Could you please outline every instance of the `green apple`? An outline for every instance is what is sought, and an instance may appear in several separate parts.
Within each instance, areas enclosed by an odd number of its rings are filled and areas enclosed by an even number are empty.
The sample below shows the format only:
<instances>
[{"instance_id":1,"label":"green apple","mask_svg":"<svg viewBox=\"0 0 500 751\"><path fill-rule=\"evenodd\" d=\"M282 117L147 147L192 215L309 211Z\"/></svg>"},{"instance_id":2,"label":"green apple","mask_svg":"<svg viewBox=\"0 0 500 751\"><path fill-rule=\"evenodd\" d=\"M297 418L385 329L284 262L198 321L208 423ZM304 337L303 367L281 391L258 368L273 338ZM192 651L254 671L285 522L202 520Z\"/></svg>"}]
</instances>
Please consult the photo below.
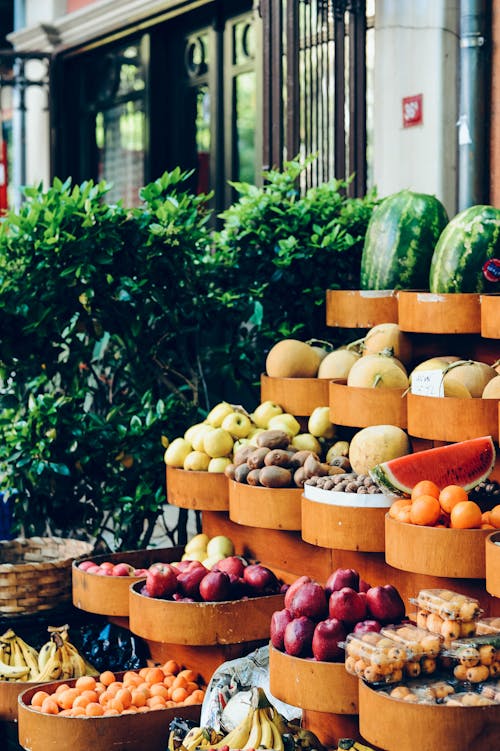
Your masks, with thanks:
<instances>
[{"instance_id":1,"label":"green apple","mask_svg":"<svg viewBox=\"0 0 500 751\"><path fill-rule=\"evenodd\" d=\"M268 429L275 430L281 430L287 433L292 437L298 434L300 430L300 424L292 414L288 413L282 413L271 418L268 424Z\"/></svg>"},{"instance_id":2,"label":"green apple","mask_svg":"<svg viewBox=\"0 0 500 751\"><path fill-rule=\"evenodd\" d=\"M199 451L204 452L204 441L207 434L215 430L212 426L207 423L202 423L199 427L197 431L193 434L192 441L192 446L195 451Z\"/></svg>"},{"instance_id":3,"label":"green apple","mask_svg":"<svg viewBox=\"0 0 500 751\"><path fill-rule=\"evenodd\" d=\"M210 457L205 453L201 451L194 450L189 453L185 458L183 466L184 470L193 471L207 471L210 460Z\"/></svg>"},{"instance_id":4,"label":"green apple","mask_svg":"<svg viewBox=\"0 0 500 751\"><path fill-rule=\"evenodd\" d=\"M267 429L270 419L275 416L283 413L283 408L271 400L267 400L259 404L252 414L252 419L256 426L263 429Z\"/></svg>"},{"instance_id":5,"label":"green apple","mask_svg":"<svg viewBox=\"0 0 500 751\"><path fill-rule=\"evenodd\" d=\"M316 437L333 438L335 431L335 426L331 423L330 416L330 410L329 406L321 406L315 408L311 414L308 421L308 431Z\"/></svg>"},{"instance_id":6,"label":"green apple","mask_svg":"<svg viewBox=\"0 0 500 751\"><path fill-rule=\"evenodd\" d=\"M201 550L206 552L206 547L210 539L208 535L204 533L199 533L191 538L186 544L184 548L184 553L189 553L197 550Z\"/></svg>"},{"instance_id":7,"label":"green apple","mask_svg":"<svg viewBox=\"0 0 500 751\"><path fill-rule=\"evenodd\" d=\"M235 455L237 451L245 445L246 445L250 444L250 440L247 438L243 438L235 441L233 447L233 456Z\"/></svg>"},{"instance_id":8,"label":"green apple","mask_svg":"<svg viewBox=\"0 0 500 751\"><path fill-rule=\"evenodd\" d=\"M213 458L228 456L232 451L234 442L230 433L222 427L214 428L205 433L203 443L203 451Z\"/></svg>"},{"instance_id":9,"label":"green apple","mask_svg":"<svg viewBox=\"0 0 500 751\"><path fill-rule=\"evenodd\" d=\"M215 473L223 473L226 467L233 462L229 457L214 457L213 459L212 457L208 466L208 472Z\"/></svg>"},{"instance_id":10,"label":"green apple","mask_svg":"<svg viewBox=\"0 0 500 751\"><path fill-rule=\"evenodd\" d=\"M293 437L292 442L292 446L299 450L307 450L311 451L315 453L319 456L321 453L321 445L317 438L310 433L300 433Z\"/></svg>"},{"instance_id":11,"label":"green apple","mask_svg":"<svg viewBox=\"0 0 500 751\"><path fill-rule=\"evenodd\" d=\"M207 545L207 557L211 557L215 555L219 555L222 557L226 557L234 554L234 545L230 538L223 535L217 535L210 539Z\"/></svg>"},{"instance_id":12,"label":"green apple","mask_svg":"<svg viewBox=\"0 0 500 751\"><path fill-rule=\"evenodd\" d=\"M223 401L214 406L208 414L205 421L213 427L216 428L220 427L225 417L230 414L234 411L232 406L228 402Z\"/></svg>"},{"instance_id":13,"label":"green apple","mask_svg":"<svg viewBox=\"0 0 500 751\"><path fill-rule=\"evenodd\" d=\"M172 441L164 453L164 458L165 464L172 467L183 468L185 459L192 449L191 444L183 438L179 437Z\"/></svg>"},{"instance_id":14,"label":"green apple","mask_svg":"<svg viewBox=\"0 0 500 751\"><path fill-rule=\"evenodd\" d=\"M235 438L246 438L252 428L252 423L249 417L241 412L235 411L225 417L221 427L226 430Z\"/></svg>"}]
</instances>

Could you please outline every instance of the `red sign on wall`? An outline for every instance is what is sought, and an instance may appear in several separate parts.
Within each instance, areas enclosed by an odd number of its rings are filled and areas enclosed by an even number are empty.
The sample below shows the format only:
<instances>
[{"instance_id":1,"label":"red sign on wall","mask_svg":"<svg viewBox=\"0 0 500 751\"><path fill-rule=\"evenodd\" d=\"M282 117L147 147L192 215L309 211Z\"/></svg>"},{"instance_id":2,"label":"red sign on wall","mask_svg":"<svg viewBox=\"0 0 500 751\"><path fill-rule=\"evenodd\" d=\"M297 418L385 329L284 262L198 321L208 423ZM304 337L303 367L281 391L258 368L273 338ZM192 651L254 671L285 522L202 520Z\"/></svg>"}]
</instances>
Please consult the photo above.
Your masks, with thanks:
<instances>
[{"instance_id":1,"label":"red sign on wall","mask_svg":"<svg viewBox=\"0 0 500 751\"><path fill-rule=\"evenodd\" d=\"M422 93L417 95L410 96L402 98L402 105L403 127L406 128L422 124L423 122L423 97Z\"/></svg>"}]
</instances>

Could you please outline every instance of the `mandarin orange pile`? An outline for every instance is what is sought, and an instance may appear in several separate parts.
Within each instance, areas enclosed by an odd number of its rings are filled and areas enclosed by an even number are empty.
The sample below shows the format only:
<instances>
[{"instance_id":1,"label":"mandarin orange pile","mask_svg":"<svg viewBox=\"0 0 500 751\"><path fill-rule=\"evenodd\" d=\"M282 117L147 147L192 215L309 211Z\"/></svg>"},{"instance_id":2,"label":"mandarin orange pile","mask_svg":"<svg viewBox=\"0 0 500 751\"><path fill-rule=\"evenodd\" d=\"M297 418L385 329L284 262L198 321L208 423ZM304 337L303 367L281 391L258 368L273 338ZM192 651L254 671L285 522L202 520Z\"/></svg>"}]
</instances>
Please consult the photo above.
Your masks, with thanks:
<instances>
[{"instance_id":1,"label":"mandarin orange pile","mask_svg":"<svg viewBox=\"0 0 500 751\"><path fill-rule=\"evenodd\" d=\"M440 490L436 484L428 480L422 480L413 487L411 498L401 498L394 502L389 510L389 515L398 521L423 526L443 527L457 529L500 529L500 504L489 511L482 512L478 504L473 501L469 500L467 492L461 487L456 485L449 485Z\"/></svg>"},{"instance_id":2,"label":"mandarin orange pile","mask_svg":"<svg viewBox=\"0 0 500 751\"><path fill-rule=\"evenodd\" d=\"M31 699L31 708L46 714L74 717L96 717L129 714L202 703L205 693L198 681L198 676L193 670L183 669L174 661L169 659L162 667L145 667L136 672L128 671L123 674L122 680L118 680L112 671L105 671L97 678L90 676L83 676L77 679L72 688L66 683L59 684L54 693L50 694L43 690L38 690Z\"/></svg>"}]
</instances>

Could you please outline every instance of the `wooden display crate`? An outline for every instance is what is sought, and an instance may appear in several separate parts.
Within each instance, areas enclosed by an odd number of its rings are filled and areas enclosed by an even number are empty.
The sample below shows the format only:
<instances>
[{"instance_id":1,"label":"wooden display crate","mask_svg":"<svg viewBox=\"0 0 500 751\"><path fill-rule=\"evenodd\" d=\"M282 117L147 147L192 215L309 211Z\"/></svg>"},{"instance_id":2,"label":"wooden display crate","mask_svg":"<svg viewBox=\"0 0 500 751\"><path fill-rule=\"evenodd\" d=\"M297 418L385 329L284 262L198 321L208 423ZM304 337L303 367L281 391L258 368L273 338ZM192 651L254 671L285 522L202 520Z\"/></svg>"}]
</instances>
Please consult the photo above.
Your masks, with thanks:
<instances>
[{"instance_id":1,"label":"wooden display crate","mask_svg":"<svg viewBox=\"0 0 500 751\"><path fill-rule=\"evenodd\" d=\"M500 736L500 706L465 707L417 704L391 698L359 681L359 722L361 735L370 743L386 751L432 751L437 748L443 751L490 751L498 746L498 740Z\"/></svg>"},{"instance_id":2,"label":"wooden display crate","mask_svg":"<svg viewBox=\"0 0 500 751\"><path fill-rule=\"evenodd\" d=\"M124 577L102 576L85 572L77 566L79 561L72 564L72 590L73 604L78 608L87 612L103 615L128 617L129 611L129 586L141 579L137 577ZM140 550L100 555L90 558L98 565L106 560L115 564L125 562L137 568L147 568L155 562L172 563L181 559L185 549L181 546L167 548Z\"/></svg>"},{"instance_id":3,"label":"wooden display crate","mask_svg":"<svg viewBox=\"0 0 500 751\"><path fill-rule=\"evenodd\" d=\"M168 738L170 722L176 717L182 717L199 723L202 705L181 706L148 712L106 717L70 717L44 714L29 706L32 697L38 689L33 687L23 692L19 698L18 712L19 744L28 751L58 751L69 747L73 751L108 751L113 748L123 751L165 751ZM44 684L44 690L52 694L62 681ZM74 685L75 679L63 681L70 687ZM123 674L117 673L118 680Z\"/></svg>"},{"instance_id":4,"label":"wooden display crate","mask_svg":"<svg viewBox=\"0 0 500 751\"><path fill-rule=\"evenodd\" d=\"M227 511L229 507L228 480L224 473L216 473L204 471L188 471L178 468L166 466L166 475L167 495L169 504L182 508L198 510Z\"/></svg>"},{"instance_id":5,"label":"wooden display crate","mask_svg":"<svg viewBox=\"0 0 500 751\"><path fill-rule=\"evenodd\" d=\"M497 441L499 436L499 422L498 415L499 401L494 399L483 399L479 398L465 399L446 397L437 397L425 396L408 393L407 399L408 431L411 436L421 437L450 442L455 442L490 435Z\"/></svg>"},{"instance_id":6,"label":"wooden display crate","mask_svg":"<svg viewBox=\"0 0 500 751\"><path fill-rule=\"evenodd\" d=\"M279 651L270 644L269 652L270 692L277 698L294 706L313 711L340 714L355 715L358 711L358 679L346 672L343 660L339 663L319 661L294 657Z\"/></svg>"},{"instance_id":7,"label":"wooden display crate","mask_svg":"<svg viewBox=\"0 0 500 751\"><path fill-rule=\"evenodd\" d=\"M301 488L269 488L249 485L229 480L229 517L234 522L251 527L297 531L301 529Z\"/></svg>"},{"instance_id":8,"label":"wooden display crate","mask_svg":"<svg viewBox=\"0 0 500 751\"><path fill-rule=\"evenodd\" d=\"M326 326L345 328L370 328L381 323L398 323L398 293L394 290L326 290Z\"/></svg>"},{"instance_id":9,"label":"wooden display crate","mask_svg":"<svg viewBox=\"0 0 500 751\"><path fill-rule=\"evenodd\" d=\"M385 522L386 508L372 508L336 505L316 502L302 496L302 539L312 544L327 548L368 552L383 552L385 548Z\"/></svg>"},{"instance_id":10,"label":"wooden display crate","mask_svg":"<svg viewBox=\"0 0 500 751\"><path fill-rule=\"evenodd\" d=\"M284 595L279 594L232 601L216 602L179 602L147 597L140 594L141 585L140 581L130 588L129 614L131 631L148 640L194 646L202 646L232 644L268 639L271 616L275 611L283 608Z\"/></svg>"},{"instance_id":11,"label":"wooden display crate","mask_svg":"<svg viewBox=\"0 0 500 751\"><path fill-rule=\"evenodd\" d=\"M486 564L486 591L500 599L500 531L490 533L486 539L485 552Z\"/></svg>"},{"instance_id":12,"label":"wooden display crate","mask_svg":"<svg viewBox=\"0 0 500 751\"><path fill-rule=\"evenodd\" d=\"M13 722L17 721L18 713L18 702L20 694L29 689L39 687L44 685L35 682L15 681L0 681L0 722Z\"/></svg>"},{"instance_id":13,"label":"wooden display crate","mask_svg":"<svg viewBox=\"0 0 500 751\"><path fill-rule=\"evenodd\" d=\"M500 339L500 294L489 294L485 295L481 295L481 336L487 338Z\"/></svg>"},{"instance_id":14,"label":"wooden display crate","mask_svg":"<svg viewBox=\"0 0 500 751\"><path fill-rule=\"evenodd\" d=\"M330 380L329 387L330 420L335 424L362 428L374 425L383 424L395 425L404 429L407 425L406 389L348 387L344 381Z\"/></svg>"},{"instance_id":15,"label":"wooden display crate","mask_svg":"<svg viewBox=\"0 0 500 751\"><path fill-rule=\"evenodd\" d=\"M328 406L329 391L328 387L329 379L320 378L280 378L272 377L262 374L260 379L261 389L261 402L270 400L280 405L284 411L297 416L310 416L316 407Z\"/></svg>"},{"instance_id":16,"label":"wooden display crate","mask_svg":"<svg viewBox=\"0 0 500 751\"><path fill-rule=\"evenodd\" d=\"M479 334L481 330L481 314L480 295L475 293L465 293L437 294L424 291L401 291L398 296L398 313L399 325L402 331L436 334Z\"/></svg>"},{"instance_id":17,"label":"wooden display crate","mask_svg":"<svg viewBox=\"0 0 500 751\"><path fill-rule=\"evenodd\" d=\"M485 579L485 540L488 535L488 530L480 529L453 529L422 526L400 522L392 518L387 514L385 518L385 558L389 565L406 571L439 577L471 579Z\"/></svg>"}]
</instances>

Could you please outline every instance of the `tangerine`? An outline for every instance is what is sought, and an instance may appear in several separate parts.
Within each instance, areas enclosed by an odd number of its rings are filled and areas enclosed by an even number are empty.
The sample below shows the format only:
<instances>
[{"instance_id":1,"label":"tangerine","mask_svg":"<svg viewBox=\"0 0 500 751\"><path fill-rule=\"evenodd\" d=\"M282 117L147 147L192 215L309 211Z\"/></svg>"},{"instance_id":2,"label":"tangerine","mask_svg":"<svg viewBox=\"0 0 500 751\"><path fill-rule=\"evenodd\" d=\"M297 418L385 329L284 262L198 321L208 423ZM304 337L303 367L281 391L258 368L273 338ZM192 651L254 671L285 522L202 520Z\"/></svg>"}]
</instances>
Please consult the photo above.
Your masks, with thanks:
<instances>
[{"instance_id":1,"label":"tangerine","mask_svg":"<svg viewBox=\"0 0 500 751\"><path fill-rule=\"evenodd\" d=\"M411 504L411 500L407 498L402 498L393 502L389 509L389 515L391 518L398 519L398 515L400 511L410 508Z\"/></svg>"},{"instance_id":2,"label":"tangerine","mask_svg":"<svg viewBox=\"0 0 500 751\"><path fill-rule=\"evenodd\" d=\"M437 500L440 494L440 490L438 486L432 481L428 480L422 480L415 485L412 490L411 497L412 500L422 495L429 495L434 496Z\"/></svg>"},{"instance_id":3,"label":"tangerine","mask_svg":"<svg viewBox=\"0 0 500 751\"><path fill-rule=\"evenodd\" d=\"M43 702L46 698L49 698L49 694L45 691L41 690L37 691L36 691L31 700L31 706L41 707L41 706Z\"/></svg>"},{"instance_id":4,"label":"tangerine","mask_svg":"<svg viewBox=\"0 0 500 751\"><path fill-rule=\"evenodd\" d=\"M87 690L94 690L96 686L96 680L93 676L86 675L78 677L75 683L75 687L82 690L82 691Z\"/></svg>"},{"instance_id":5,"label":"tangerine","mask_svg":"<svg viewBox=\"0 0 500 751\"><path fill-rule=\"evenodd\" d=\"M113 672L109 670L107 670L100 674L99 679L102 684L106 687L115 682L115 676Z\"/></svg>"},{"instance_id":6,"label":"tangerine","mask_svg":"<svg viewBox=\"0 0 500 751\"><path fill-rule=\"evenodd\" d=\"M450 518L450 524L451 528L460 529L472 529L481 527L482 519L482 513L480 507L475 502L466 500L468 501L461 501L454 505L451 511Z\"/></svg>"},{"instance_id":7,"label":"tangerine","mask_svg":"<svg viewBox=\"0 0 500 751\"><path fill-rule=\"evenodd\" d=\"M410 510L410 523L423 526L432 526L439 520L441 513L441 507L438 499L431 495L422 495L413 500Z\"/></svg>"},{"instance_id":8,"label":"tangerine","mask_svg":"<svg viewBox=\"0 0 500 751\"><path fill-rule=\"evenodd\" d=\"M500 503L490 510L489 515L489 523L495 527L496 529L500 529Z\"/></svg>"},{"instance_id":9,"label":"tangerine","mask_svg":"<svg viewBox=\"0 0 500 751\"><path fill-rule=\"evenodd\" d=\"M455 505L460 502L468 501L468 494L461 486L455 485L449 485L442 489L439 495L439 501L443 510L444 511L449 514Z\"/></svg>"}]
</instances>

